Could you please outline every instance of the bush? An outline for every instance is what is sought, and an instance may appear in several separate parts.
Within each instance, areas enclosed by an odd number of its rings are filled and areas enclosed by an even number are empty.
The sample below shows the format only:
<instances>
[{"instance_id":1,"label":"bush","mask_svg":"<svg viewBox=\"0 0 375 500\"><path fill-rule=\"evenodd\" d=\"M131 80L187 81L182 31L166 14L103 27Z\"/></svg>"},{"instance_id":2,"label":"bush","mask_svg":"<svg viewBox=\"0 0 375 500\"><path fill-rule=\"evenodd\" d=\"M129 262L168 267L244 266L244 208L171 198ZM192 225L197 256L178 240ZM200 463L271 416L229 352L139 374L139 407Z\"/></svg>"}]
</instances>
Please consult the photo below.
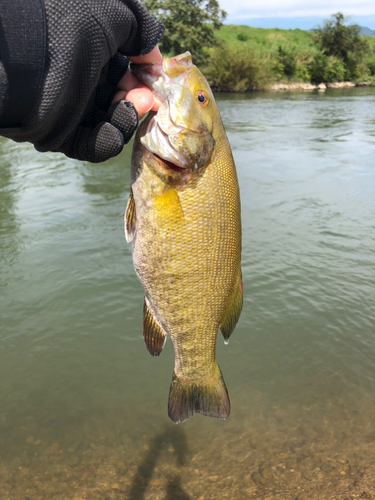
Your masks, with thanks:
<instances>
[{"instance_id":1,"label":"bush","mask_svg":"<svg viewBox=\"0 0 375 500\"><path fill-rule=\"evenodd\" d=\"M238 32L237 39L240 41L246 42L248 40L248 36L242 32L240 32L239 34Z\"/></svg>"},{"instance_id":2,"label":"bush","mask_svg":"<svg viewBox=\"0 0 375 500\"><path fill-rule=\"evenodd\" d=\"M309 82L311 81L311 77L308 66L306 63L300 63L302 64L297 64L296 68L295 73L296 78L304 82Z\"/></svg>"},{"instance_id":3,"label":"bush","mask_svg":"<svg viewBox=\"0 0 375 500\"><path fill-rule=\"evenodd\" d=\"M260 52L256 46L247 46L242 47L221 45L211 51L208 69L204 72L209 82L215 90L228 91L245 91L255 89L266 88L274 78L272 74L270 62Z\"/></svg>"},{"instance_id":4,"label":"bush","mask_svg":"<svg viewBox=\"0 0 375 500\"><path fill-rule=\"evenodd\" d=\"M375 53L371 53L364 61L364 63L367 69L367 73L371 76L375 76Z\"/></svg>"},{"instance_id":5,"label":"bush","mask_svg":"<svg viewBox=\"0 0 375 500\"><path fill-rule=\"evenodd\" d=\"M316 51L315 47L299 47L293 44L280 45L272 50L273 71L277 79L282 79L287 76L288 81L289 79L307 82L311 81L308 62L311 61Z\"/></svg>"},{"instance_id":6,"label":"bush","mask_svg":"<svg viewBox=\"0 0 375 500\"><path fill-rule=\"evenodd\" d=\"M293 47L286 47L278 46L277 59L279 63L280 63L283 69L283 73L287 76L291 77L295 74L297 66L297 60L296 49Z\"/></svg>"},{"instance_id":7,"label":"bush","mask_svg":"<svg viewBox=\"0 0 375 500\"><path fill-rule=\"evenodd\" d=\"M309 64L309 72L311 77L311 81L317 83L325 82L326 83L338 81L338 82L346 80L346 70L344 65L342 61L335 57L331 56L327 56L319 52L317 52L312 59Z\"/></svg>"}]
</instances>

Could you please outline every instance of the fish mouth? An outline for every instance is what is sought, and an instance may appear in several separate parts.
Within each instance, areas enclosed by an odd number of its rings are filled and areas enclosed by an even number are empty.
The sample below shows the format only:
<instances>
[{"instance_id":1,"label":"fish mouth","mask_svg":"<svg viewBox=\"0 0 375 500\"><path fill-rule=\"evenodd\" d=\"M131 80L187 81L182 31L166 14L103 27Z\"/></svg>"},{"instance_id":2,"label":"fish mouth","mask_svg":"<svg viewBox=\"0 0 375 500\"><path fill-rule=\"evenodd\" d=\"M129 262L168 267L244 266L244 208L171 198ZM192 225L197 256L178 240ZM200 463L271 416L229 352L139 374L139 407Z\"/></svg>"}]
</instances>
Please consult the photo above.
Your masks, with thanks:
<instances>
[{"instance_id":1,"label":"fish mouth","mask_svg":"<svg viewBox=\"0 0 375 500\"><path fill-rule=\"evenodd\" d=\"M160 162L161 162L169 169L179 173L183 172L187 170L185 167L181 167L165 159L154 153L152 153L153 156Z\"/></svg>"},{"instance_id":2,"label":"fish mouth","mask_svg":"<svg viewBox=\"0 0 375 500\"><path fill-rule=\"evenodd\" d=\"M154 157L161 168L167 169L170 173L174 172L181 175L184 172L194 173L208 165L212 155L215 142L211 134L202 127L197 130L191 129L189 119L183 120L181 116L177 112L176 117L172 117L169 100L167 100L161 105L156 114L154 113L150 114L142 124L140 134L140 142Z\"/></svg>"},{"instance_id":3,"label":"fish mouth","mask_svg":"<svg viewBox=\"0 0 375 500\"><path fill-rule=\"evenodd\" d=\"M146 122L144 132L140 140L144 147L157 159L170 169L179 172L187 170L188 166L183 155L174 148L170 142L168 134L161 128L155 114Z\"/></svg>"}]
</instances>

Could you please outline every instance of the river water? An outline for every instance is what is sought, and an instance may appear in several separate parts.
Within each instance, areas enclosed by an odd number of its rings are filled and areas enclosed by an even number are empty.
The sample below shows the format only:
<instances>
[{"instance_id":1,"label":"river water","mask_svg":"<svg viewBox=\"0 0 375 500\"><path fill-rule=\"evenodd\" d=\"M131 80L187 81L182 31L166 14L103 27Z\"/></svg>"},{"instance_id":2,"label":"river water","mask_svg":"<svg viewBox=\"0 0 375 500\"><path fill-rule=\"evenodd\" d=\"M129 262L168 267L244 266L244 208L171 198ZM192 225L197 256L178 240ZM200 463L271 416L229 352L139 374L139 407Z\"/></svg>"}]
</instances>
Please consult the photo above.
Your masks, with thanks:
<instances>
[{"instance_id":1,"label":"river water","mask_svg":"<svg viewBox=\"0 0 375 500\"><path fill-rule=\"evenodd\" d=\"M173 367L173 349L168 341L160 358L149 357L142 338L143 294L132 267L130 247L123 238L123 216L129 191L130 143L118 158L97 166L74 161L57 154L38 154L30 145L0 141L0 500L53 499L121 500L312 499L375 498L375 143L375 89L346 89L307 93L219 94L217 100L236 161L242 198L244 306L241 318L228 346L218 336L217 355L230 395L232 410L227 422L198 416L176 427L167 417L167 399Z\"/></svg>"}]
</instances>

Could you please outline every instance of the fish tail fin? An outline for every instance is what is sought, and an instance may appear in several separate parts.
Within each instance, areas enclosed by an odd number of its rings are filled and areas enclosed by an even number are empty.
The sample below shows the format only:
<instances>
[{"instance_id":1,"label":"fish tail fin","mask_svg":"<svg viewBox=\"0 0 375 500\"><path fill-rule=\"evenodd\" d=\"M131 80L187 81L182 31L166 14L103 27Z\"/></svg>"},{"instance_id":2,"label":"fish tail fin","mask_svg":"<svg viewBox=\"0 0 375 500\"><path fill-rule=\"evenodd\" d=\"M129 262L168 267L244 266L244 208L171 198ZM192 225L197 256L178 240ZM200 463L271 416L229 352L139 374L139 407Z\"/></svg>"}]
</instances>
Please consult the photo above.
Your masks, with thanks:
<instances>
[{"instance_id":1,"label":"fish tail fin","mask_svg":"<svg viewBox=\"0 0 375 500\"><path fill-rule=\"evenodd\" d=\"M227 389L219 367L216 363L216 369L214 375L208 377L203 380L202 379L196 380L181 376L177 376L174 371L169 393L168 414L171 420L175 423L179 423L189 419L196 413L200 413L206 416L222 419L226 419L229 415L230 411L230 403Z\"/></svg>"}]
</instances>

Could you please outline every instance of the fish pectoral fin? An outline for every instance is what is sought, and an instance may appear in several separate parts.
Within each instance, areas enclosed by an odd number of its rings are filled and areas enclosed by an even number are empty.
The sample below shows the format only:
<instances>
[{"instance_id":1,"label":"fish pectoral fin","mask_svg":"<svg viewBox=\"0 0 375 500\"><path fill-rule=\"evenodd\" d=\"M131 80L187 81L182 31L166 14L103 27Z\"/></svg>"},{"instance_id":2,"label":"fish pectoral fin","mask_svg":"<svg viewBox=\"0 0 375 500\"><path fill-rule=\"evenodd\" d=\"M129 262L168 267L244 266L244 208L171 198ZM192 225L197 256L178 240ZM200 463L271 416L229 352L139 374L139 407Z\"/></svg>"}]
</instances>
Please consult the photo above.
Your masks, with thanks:
<instances>
[{"instance_id":1,"label":"fish pectoral fin","mask_svg":"<svg viewBox=\"0 0 375 500\"><path fill-rule=\"evenodd\" d=\"M134 198L133 194L131 189L127 205L124 218L125 236L127 243L131 242L134 238L136 231L136 210Z\"/></svg>"},{"instance_id":2,"label":"fish pectoral fin","mask_svg":"<svg viewBox=\"0 0 375 500\"><path fill-rule=\"evenodd\" d=\"M149 301L145 296L144 306L143 325L143 332L145 344L151 356L159 356L164 346L166 339L167 335L163 328L155 317L152 311L151 312Z\"/></svg>"},{"instance_id":3,"label":"fish pectoral fin","mask_svg":"<svg viewBox=\"0 0 375 500\"><path fill-rule=\"evenodd\" d=\"M242 309L243 301L243 287L241 270L239 270L232 296L227 310L219 326L223 336L225 340L228 340L234 329L238 321Z\"/></svg>"}]
</instances>

